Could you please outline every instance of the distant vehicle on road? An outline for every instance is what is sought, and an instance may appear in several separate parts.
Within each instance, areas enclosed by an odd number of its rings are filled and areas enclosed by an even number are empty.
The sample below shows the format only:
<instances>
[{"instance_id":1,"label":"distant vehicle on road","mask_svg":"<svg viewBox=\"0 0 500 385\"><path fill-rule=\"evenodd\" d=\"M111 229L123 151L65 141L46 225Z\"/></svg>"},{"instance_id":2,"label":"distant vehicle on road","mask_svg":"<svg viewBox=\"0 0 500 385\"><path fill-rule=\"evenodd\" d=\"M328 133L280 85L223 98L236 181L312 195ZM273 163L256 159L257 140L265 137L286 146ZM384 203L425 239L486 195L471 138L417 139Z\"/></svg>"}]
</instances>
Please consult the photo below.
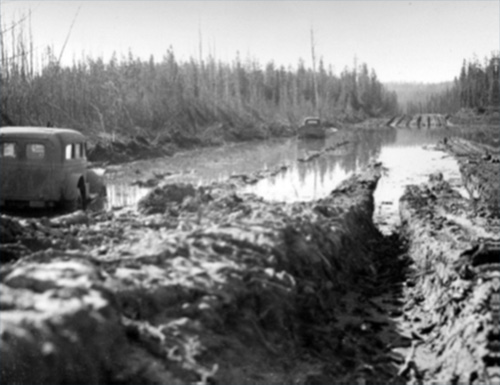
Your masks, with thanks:
<instances>
[{"instance_id":1,"label":"distant vehicle on road","mask_svg":"<svg viewBox=\"0 0 500 385\"><path fill-rule=\"evenodd\" d=\"M16 208L31 207L35 208L54 207L61 207L72 210L77 209L84 209L90 197L86 153L86 137L79 132L71 129L36 127L1 127L0 132L0 207L11 207Z\"/></svg>"},{"instance_id":2,"label":"distant vehicle on road","mask_svg":"<svg viewBox=\"0 0 500 385\"><path fill-rule=\"evenodd\" d=\"M332 127L328 127L322 122L320 118L316 117L308 117L304 119L302 125L298 129L298 137L301 138L320 139L324 138L328 135L333 133L338 130Z\"/></svg>"}]
</instances>

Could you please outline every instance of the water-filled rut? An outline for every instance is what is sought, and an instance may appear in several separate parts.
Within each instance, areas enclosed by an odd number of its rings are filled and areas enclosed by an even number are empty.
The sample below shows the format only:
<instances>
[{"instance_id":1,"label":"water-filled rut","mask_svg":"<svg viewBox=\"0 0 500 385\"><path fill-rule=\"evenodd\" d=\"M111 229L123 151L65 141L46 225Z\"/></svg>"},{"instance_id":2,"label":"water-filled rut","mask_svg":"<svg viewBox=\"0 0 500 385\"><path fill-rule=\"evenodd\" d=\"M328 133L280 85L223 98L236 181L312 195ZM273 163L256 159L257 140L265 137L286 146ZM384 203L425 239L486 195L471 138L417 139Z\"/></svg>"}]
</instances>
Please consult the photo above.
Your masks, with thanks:
<instances>
[{"instance_id":1,"label":"water-filled rut","mask_svg":"<svg viewBox=\"0 0 500 385\"><path fill-rule=\"evenodd\" d=\"M458 159L464 185L469 193L468 199L453 190L442 174L433 174L427 184L407 187L401 202L401 212L404 232L409 242L409 253L414 263L410 277L411 287L406 293L408 303L405 313L405 320L415 331L418 339L412 360L414 365L412 375L419 377L424 383L447 384L500 384L500 335L498 325L499 316L500 270L500 236L498 160L499 149L491 146L456 138L443 142L442 147Z\"/></svg>"}]
</instances>

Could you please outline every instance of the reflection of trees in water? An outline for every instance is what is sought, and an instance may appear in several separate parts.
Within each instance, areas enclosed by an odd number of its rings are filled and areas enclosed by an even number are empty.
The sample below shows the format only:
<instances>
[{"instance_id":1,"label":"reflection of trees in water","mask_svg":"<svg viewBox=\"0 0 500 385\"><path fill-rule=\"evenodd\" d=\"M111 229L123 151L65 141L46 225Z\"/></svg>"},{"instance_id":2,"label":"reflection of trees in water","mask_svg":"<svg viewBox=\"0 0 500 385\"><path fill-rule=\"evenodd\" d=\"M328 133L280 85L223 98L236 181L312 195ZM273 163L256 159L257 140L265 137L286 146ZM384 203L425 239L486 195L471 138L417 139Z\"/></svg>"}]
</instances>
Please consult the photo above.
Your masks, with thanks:
<instances>
[{"instance_id":1,"label":"reflection of trees in water","mask_svg":"<svg viewBox=\"0 0 500 385\"><path fill-rule=\"evenodd\" d=\"M297 144L297 149L299 154L303 154L306 153L323 151L326 147L327 142L325 138L320 138L322 139L298 139Z\"/></svg>"},{"instance_id":2,"label":"reflection of trees in water","mask_svg":"<svg viewBox=\"0 0 500 385\"><path fill-rule=\"evenodd\" d=\"M397 131L393 129L386 130L360 131L354 131L348 136L349 143L341 146L331 151L326 151L319 157L309 162L298 164L298 172L300 184L303 185L309 175L314 175L313 179L315 184L319 183L324 184L325 180L334 178L334 174L339 167L344 174L350 174L365 166L380 154L381 149L384 144L394 143L397 135ZM331 148L345 139L345 136L342 140L334 139L307 141L299 142L299 152L308 151L323 151L327 148Z\"/></svg>"},{"instance_id":3,"label":"reflection of trees in water","mask_svg":"<svg viewBox=\"0 0 500 385\"><path fill-rule=\"evenodd\" d=\"M271 188L277 195L286 199L295 198L306 199L313 198L327 194L340 182L351 174L357 172L371 161L380 157L388 147L393 148L413 148L436 143L444 137L458 136L475 139L480 143L486 143L493 149L489 151L495 153L499 147L498 142L499 133L495 131L482 130L471 133L471 128L454 127L453 129L419 130L404 129L366 130L349 131L349 137L337 138L330 137L325 140L307 141L298 141L288 148L288 159L294 160L321 153L318 157L308 162L293 162L291 167L287 171L280 173L275 177L263 180L259 187L267 194ZM338 147L334 146L346 140L350 140L348 144ZM405 151L399 152L404 157ZM408 161L401 158L401 162ZM287 152L284 147L282 151Z\"/></svg>"},{"instance_id":4,"label":"reflection of trees in water","mask_svg":"<svg viewBox=\"0 0 500 385\"><path fill-rule=\"evenodd\" d=\"M298 164L298 172L300 184L302 185L306 182L306 178L310 175L314 176L313 177L315 186L319 183L324 185L327 174L332 174L334 169L335 163L331 163L325 156L321 156L312 161Z\"/></svg>"},{"instance_id":5,"label":"reflection of trees in water","mask_svg":"<svg viewBox=\"0 0 500 385\"><path fill-rule=\"evenodd\" d=\"M364 167L372 160L377 157L380 153L383 145L394 143L397 137L397 131L392 129L385 130L376 130L365 132L360 131L356 132L356 139L353 144L354 149L349 158L346 162L348 162L350 168L355 170L356 164L360 167Z\"/></svg>"},{"instance_id":6,"label":"reflection of trees in water","mask_svg":"<svg viewBox=\"0 0 500 385\"><path fill-rule=\"evenodd\" d=\"M328 157L320 157L318 160L319 171L320 179L321 184L323 184L325 180L325 177L328 171L331 171L331 167L329 167L330 163L327 158Z\"/></svg>"}]
</instances>

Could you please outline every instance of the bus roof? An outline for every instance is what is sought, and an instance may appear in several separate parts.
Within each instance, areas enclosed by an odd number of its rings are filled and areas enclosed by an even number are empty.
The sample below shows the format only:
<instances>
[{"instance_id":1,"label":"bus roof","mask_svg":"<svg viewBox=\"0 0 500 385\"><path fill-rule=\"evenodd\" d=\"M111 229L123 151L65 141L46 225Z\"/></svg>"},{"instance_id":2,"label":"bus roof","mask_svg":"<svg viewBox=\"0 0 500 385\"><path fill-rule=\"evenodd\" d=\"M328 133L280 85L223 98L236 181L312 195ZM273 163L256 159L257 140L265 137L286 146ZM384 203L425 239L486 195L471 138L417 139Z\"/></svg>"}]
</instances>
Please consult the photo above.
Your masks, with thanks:
<instances>
[{"instance_id":1,"label":"bus roof","mask_svg":"<svg viewBox=\"0 0 500 385\"><path fill-rule=\"evenodd\" d=\"M74 140L81 141L85 141L85 136L78 131L72 129L62 128L53 128L29 126L24 126L22 127L0 127L0 138L10 137L15 138L13 137L19 138L48 139L56 137L64 142Z\"/></svg>"}]
</instances>

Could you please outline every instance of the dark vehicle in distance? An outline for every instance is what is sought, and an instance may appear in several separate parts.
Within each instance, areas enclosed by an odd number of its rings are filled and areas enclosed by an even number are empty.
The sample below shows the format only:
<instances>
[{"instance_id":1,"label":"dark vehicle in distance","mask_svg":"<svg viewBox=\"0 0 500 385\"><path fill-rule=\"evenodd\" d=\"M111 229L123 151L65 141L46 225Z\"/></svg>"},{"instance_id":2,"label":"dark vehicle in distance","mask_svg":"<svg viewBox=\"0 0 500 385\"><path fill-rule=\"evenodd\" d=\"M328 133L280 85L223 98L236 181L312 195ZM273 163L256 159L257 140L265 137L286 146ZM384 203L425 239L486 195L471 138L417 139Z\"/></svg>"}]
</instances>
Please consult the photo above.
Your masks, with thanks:
<instances>
[{"instance_id":1,"label":"dark vehicle in distance","mask_svg":"<svg viewBox=\"0 0 500 385\"><path fill-rule=\"evenodd\" d=\"M338 130L333 127L327 127L324 122L322 122L320 118L316 117L308 117L304 119L302 124L298 129L298 137L306 139L308 138L313 139L320 139L324 138L328 135L335 133Z\"/></svg>"},{"instance_id":2,"label":"dark vehicle in distance","mask_svg":"<svg viewBox=\"0 0 500 385\"><path fill-rule=\"evenodd\" d=\"M305 118L297 132L299 139L323 139L329 135L333 134L338 131L335 127L330 126L330 124L326 122L322 122L320 118L316 117L309 117Z\"/></svg>"},{"instance_id":3,"label":"dark vehicle in distance","mask_svg":"<svg viewBox=\"0 0 500 385\"><path fill-rule=\"evenodd\" d=\"M16 208L31 207L38 208L59 206L68 209L84 208L89 197L89 187L87 176L86 137L79 132L69 129L34 127L1 127L0 132L0 207L12 207Z\"/></svg>"},{"instance_id":4,"label":"dark vehicle in distance","mask_svg":"<svg viewBox=\"0 0 500 385\"><path fill-rule=\"evenodd\" d=\"M309 118L305 118L302 124L298 130L298 138L325 138L325 133L323 126L322 128L321 122L319 118L311 117L307 117Z\"/></svg>"}]
</instances>

